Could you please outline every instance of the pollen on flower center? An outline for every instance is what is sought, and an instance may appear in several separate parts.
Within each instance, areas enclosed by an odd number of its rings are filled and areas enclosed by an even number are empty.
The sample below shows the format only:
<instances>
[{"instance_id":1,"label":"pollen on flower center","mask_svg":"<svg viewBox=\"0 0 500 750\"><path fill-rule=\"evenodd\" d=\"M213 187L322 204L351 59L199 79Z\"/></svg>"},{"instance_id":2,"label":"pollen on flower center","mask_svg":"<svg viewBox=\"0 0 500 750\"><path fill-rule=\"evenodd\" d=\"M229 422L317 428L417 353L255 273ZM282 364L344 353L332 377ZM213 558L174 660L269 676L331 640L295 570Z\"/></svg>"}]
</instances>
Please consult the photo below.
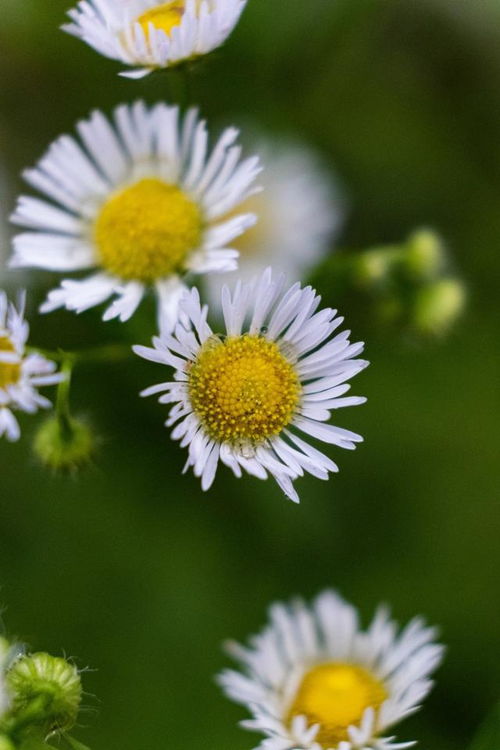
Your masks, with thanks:
<instances>
[{"instance_id":1,"label":"pollen on flower center","mask_svg":"<svg viewBox=\"0 0 500 750\"><path fill-rule=\"evenodd\" d=\"M309 725L319 724L320 728L315 740L325 748L334 747L343 740L348 740L348 726L359 724L366 708L371 707L377 710L389 695L383 683L367 670L355 665L343 663L326 663L313 668L304 676L288 716L289 722L296 715L306 715Z\"/></svg>"},{"instance_id":2,"label":"pollen on flower center","mask_svg":"<svg viewBox=\"0 0 500 750\"><path fill-rule=\"evenodd\" d=\"M237 443L242 440L257 444L279 433L292 419L299 402L300 394L300 381L294 369L281 352L277 344L258 335L244 335L229 338L224 341L212 339L205 344L190 370L188 387L192 408L211 437L221 442Z\"/></svg>"},{"instance_id":3,"label":"pollen on flower center","mask_svg":"<svg viewBox=\"0 0 500 750\"><path fill-rule=\"evenodd\" d=\"M196 250L201 240L202 230L202 219L200 209L183 191L156 178L147 178L113 195L105 202L95 223L94 234L99 263L109 272L123 279L149 282L162 278L182 269L184 261L191 251Z\"/></svg>"},{"instance_id":4,"label":"pollen on flower center","mask_svg":"<svg viewBox=\"0 0 500 750\"><path fill-rule=\"evenodd\" d=\"M172 29L180 24L185 10L185 0L172 0L152 8L144 13L137 19L137 23L139 23L147 36L149 35L149 25L152 23L155 29L163 31L170 36Z\"/></svg>"},{"instance_id":5,"label":"pollen on flower center","mask_svg":"<svg viewBox=\"0 0 500 750\"><path fill-rule=\"evenodd\" d=\"M19 364L13 364L0 361L0 388L4 388L17 382L19 379L21 372L21 368ZM8 337L0 337L0 352L15 352L15 348Z\"/></svg>"}]
</instances>

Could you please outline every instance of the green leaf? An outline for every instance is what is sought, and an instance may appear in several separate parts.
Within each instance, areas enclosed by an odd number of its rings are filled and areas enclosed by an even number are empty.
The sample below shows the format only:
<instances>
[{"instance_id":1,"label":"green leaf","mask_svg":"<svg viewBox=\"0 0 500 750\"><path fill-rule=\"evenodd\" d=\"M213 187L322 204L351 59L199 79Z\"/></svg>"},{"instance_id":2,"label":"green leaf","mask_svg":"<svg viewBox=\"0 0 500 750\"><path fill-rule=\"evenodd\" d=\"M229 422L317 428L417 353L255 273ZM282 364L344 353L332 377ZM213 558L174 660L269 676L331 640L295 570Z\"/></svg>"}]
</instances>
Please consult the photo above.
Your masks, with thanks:
<instances>
[{"instance_id":1,"label":"green leaf","mask_svg":"<svg viewBox=\"0 0 500 750\"><path fill-rule=\"evenodd\" d=\"M500 750L500 704L498 704L480 728L469 749L470 750Z\"/></svg>"}]
</instances>

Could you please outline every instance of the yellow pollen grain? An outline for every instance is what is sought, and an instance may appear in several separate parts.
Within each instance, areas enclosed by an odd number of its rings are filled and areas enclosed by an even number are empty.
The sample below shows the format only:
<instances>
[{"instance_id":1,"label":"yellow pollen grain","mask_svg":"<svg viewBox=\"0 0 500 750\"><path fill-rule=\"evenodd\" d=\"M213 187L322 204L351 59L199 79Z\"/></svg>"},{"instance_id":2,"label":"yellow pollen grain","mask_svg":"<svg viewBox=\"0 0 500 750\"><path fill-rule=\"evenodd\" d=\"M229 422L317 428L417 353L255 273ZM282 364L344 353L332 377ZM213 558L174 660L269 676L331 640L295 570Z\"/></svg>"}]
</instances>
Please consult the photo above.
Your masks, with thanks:
<instances>
[{"instance_id":1,"label":"yellow pollen grain","mask_svg":"<svg viewBox=\"0 0 500 750\"><path fill-rule=\"evenodd\" d=\"M137 21L141 26L147 37L149 36L149 25L152 24L155 29L163 31L169 36L174 27L180 25L185 9L185 0L172 0L157 6L147 11L140 16Z\"/></svg>"},{"instance_id":2,"label":"yellow pollen grain","mask_svg":"<svg viewBox=\"0 0 500 750\"><path fill-rule=\"evenodd\" d=\"M358 666L345 663L327 663L315 667L308 672L303 679L288 715L289 723L296 715L306 715L309 725L319 724L320 728L316 740L324 748L334 747L342 741L348 739L347 729L351 725L358 725L366 708L371 707L377 710L389 695L383 683L368 671Z\"/></svg>"},{"instance_id":3,"label":"yellow pollen grain","mask_svg":"<svg viewBox=\"0 0 500 750\"><path fill-rule=\"evenodd\" d=\"M167 276L183 269L183 263L190 253L198 248L202 235L202 219L200 209L183 191L156 178L145 178L111 196L104 204L94 225L94 238L99 262L107 271L123 279L150 282Z\"/></svg>"},{"instance_id":4,"label":"yellow pollen grain","mask_svg":"<svg viewBox=\"0 0 500 750\"><path fill-rule=\"evenodd\" d=\"M258 444L271 437L279 434L291 421L298 405L301 391L299 379L294 369L281 352L277 344L258 335L244 335L228 338L224 341L212 339L205 344L189 372L189 394L192 407L210 436L217 441L235 444L241 441Z\"/></svg>"},{"instance_id":5,"label":"yellow pollen grain","mask_svg":"<svg viewBox=\"0 0 500 750\"><path fill-rule=\"evenodd\" d=\"M3 389L18 382L21 372L21 368L19 364L13 364L0 361L0 388ZM15 352L15 348L9 338L5 337L0 337L0 352Z\"/></svg>"}]
</instances>

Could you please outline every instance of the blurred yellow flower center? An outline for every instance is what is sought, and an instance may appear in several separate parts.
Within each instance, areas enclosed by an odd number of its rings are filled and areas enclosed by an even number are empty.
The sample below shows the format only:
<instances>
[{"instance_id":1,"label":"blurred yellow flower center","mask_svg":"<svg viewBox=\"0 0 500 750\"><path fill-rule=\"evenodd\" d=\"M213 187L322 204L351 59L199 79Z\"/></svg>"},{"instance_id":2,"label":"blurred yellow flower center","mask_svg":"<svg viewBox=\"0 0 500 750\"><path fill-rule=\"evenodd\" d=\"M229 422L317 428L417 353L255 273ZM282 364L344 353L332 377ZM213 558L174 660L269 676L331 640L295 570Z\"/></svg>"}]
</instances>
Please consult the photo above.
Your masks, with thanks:
<instances>
[{"instance_id":1,"label":"blurred yellow flower center","mask_svg":"<svg viewBox=\"0 0 500 750\"><path fill-rule=\"evenodd\" d=\"M248 198L235 209L228 213L225 218L229 219L241 214L252 213L256 215L257 219L256 223L247 229L240 235L232 240L232 247L238 250L242 256L252 256L262 251L262 246L265 245L266 238L270 232L269 223L269 214L268 207L265 197L265 193L258 193Z\"/></svg>"},{"instance_id":2,"label":"blurred yellow flower center","mask_svg":"<svg viewBox=\"0 0 500 750\"><path fill-rule=\"evenodd\" d=\"M180 24L185 10L185 0L171 0L170 2L166 2L151 9L142 14L137 20L148 37L149 31L149 25L152 24L155 29L163 31L169 36L173 28Z\"/></svg>"},{"instance_id":3,"label":"blurred yellow flower center","mask_svg":"<svg viewBox=\"0 0 500 750\"><path fill-rule=\"evenodd\" d=\"M202 216L197 205L177 187L155 178L147 178L111 196L105 203L95 223L94 232L98 256L101 265L112 274L126 280L135 280L150 282L167 276L183 268L183 263L191 251L196 250L200 243L202 234Z\"/></svg>"},{"instance_id":4,"label":"blurred yellow flower center","mask_svg":"<svg viewBox=\"0 0 500 750\"><path fill-rule=\"evenodd\" d=\"M21 372L21 368L19 364L13 364L0 361L0 388L4 388L15 383L19 380ZM9 338L5 337L0 337L0 352L15 352L15 348Z\"/></svg>"},{"instance_id":5,"label":"blurred yellow flower center","mask_svg":"<svg viewBox=\"0 0 500 750\"><path fill-rule=\"evenodd\" d=\"M332 748L342 741L348 739L347 729L351 725L359 725L366 708L371 707L377 710L388 696L384 684L368 671L355 665L340 663L326 663L311 669L303 679L288 715L289 722L296 715L306 715L309 725L319 724L320 726L316 741L325 748Z\"/></svg>"},{"instance_id":6,"label":"blurred yellow flower center","mask_svg":"<svg viewBox=\"0 0 500 750\"><path fill-rule=\"evenodd\" d=\"M225 342L212 338L203 347L189 373L189 393L193 410L200 419L209 435L217 441L235 443L241 440L257 444L278 433L291 421L299 402L300 394L300 382L294 369L281 352L277 344L257 335L245 335L228 338Z\"/></svg>"}]
</instances>

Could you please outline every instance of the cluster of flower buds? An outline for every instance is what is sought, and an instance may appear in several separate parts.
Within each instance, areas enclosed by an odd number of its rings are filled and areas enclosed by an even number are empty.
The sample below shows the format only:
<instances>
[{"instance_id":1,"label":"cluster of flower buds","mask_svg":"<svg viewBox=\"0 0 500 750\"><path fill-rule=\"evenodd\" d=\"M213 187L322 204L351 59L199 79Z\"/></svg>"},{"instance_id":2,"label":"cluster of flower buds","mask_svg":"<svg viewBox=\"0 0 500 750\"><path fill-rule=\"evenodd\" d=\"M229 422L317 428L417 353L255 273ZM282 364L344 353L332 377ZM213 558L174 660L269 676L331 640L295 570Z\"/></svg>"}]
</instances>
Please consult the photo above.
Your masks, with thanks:
<instances>
[{"instance_id":1,"label":"cluster of flower buds","mask_svg":"<svg viewBox=\"0 0 500 750\"><path fill-rule=\"evenodd\" d=\"M448 333L463 312L466 302L466 288L464 282L452 271L450 257L442 239L434 230L420 229L412 233L403 243L374 247L361 252L339 252L327 261L316 274L320 290L326 289L338 301L348 297L355 297L357 302L354 308L365 313L366 319L379 325L392 327L420 337L439 337Z\"/></svg>"}]
</instances>

